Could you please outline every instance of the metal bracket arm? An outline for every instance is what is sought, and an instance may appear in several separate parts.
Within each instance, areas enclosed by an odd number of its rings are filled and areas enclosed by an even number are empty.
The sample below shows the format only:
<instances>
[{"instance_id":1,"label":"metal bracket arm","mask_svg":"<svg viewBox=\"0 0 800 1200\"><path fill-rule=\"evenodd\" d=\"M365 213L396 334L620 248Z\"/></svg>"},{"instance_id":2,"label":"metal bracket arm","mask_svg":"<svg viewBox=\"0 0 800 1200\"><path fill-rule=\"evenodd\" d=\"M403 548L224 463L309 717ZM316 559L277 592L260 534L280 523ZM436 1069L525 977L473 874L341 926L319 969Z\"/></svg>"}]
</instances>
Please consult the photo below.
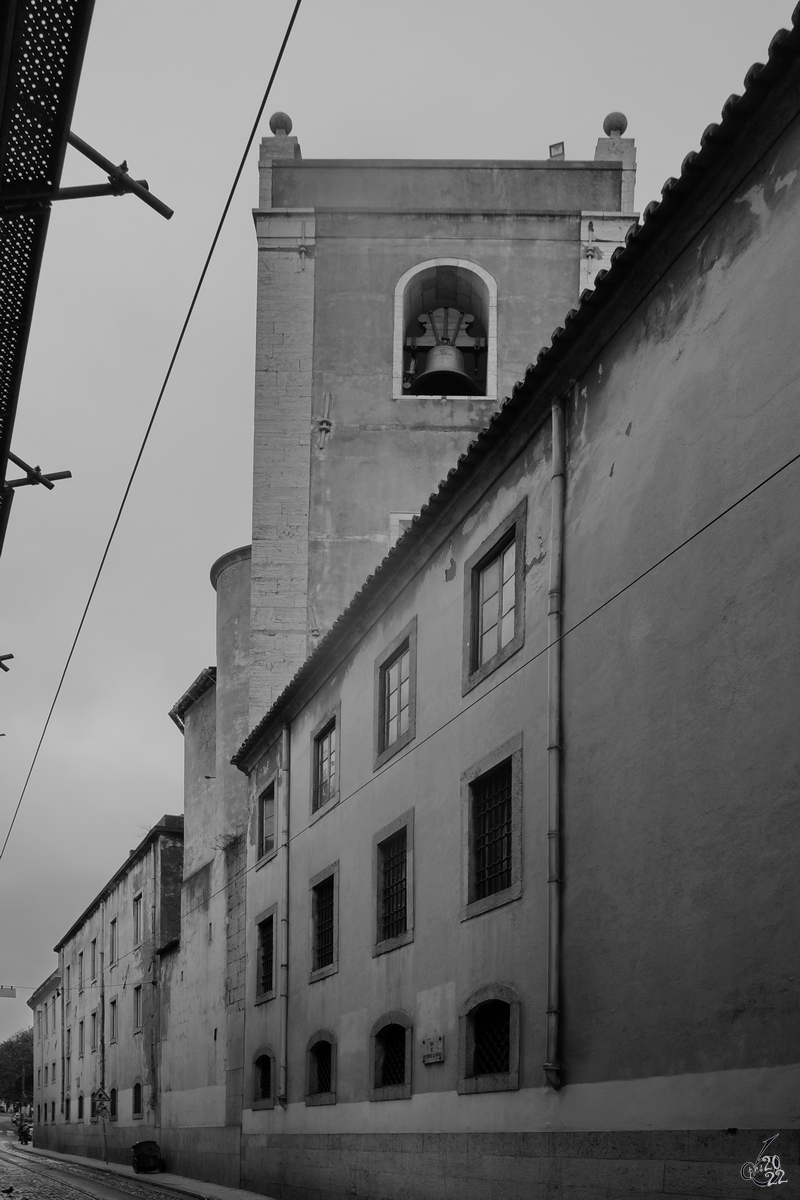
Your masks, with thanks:
<instances>
[{"instance_id":1,"label":"metal bracket arm","mask_svg":"<svg viewBox=\"0 0 800 1200\"><path fill-rule=\"evenodd\" d=\"M72 478L71 472L67 471L44 474L38 466L32 467L9 451L8 456L9 460L26 472L26 478L17 480L6 480L4 486L10 488L37 484L41 484L49 490L53 490L55 480Z\"/></svg>"},{"instance_id":2,"label":"metal bracket arm","mask_svg":"<svg viewBox=\"0 0 800 1200\"><path fill-rule=\"evenodd\" d=\"M168 220L173 216L173 210L150 193L143 181L136 181L127 172L127 162L116 165L106 158L71 131L68 135L68 143L107 173L111 184L137 196L150 207Z\"/></svg>"}]
</instances>

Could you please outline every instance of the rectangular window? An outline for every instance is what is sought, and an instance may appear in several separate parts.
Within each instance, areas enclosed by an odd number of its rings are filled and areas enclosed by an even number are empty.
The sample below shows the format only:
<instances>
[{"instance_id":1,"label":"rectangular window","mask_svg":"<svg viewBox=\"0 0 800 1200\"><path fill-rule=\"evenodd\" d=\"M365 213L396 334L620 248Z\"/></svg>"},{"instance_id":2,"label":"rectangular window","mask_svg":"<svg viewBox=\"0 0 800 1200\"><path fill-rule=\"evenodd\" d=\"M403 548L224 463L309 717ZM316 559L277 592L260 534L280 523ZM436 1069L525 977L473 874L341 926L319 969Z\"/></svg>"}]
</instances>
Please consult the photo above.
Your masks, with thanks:
<instances>
[{"instance_id":1,"label":"rectangular window","mask_svg":"<svg viewBox=\"0 0 800 1200\"><path fill-rule=\"evenodd\" d=\"M95 937L90 944L90 976L92 979L96 978L97 972L97 941Z\"/></svg>"},{"instance_id":2,"label":"rectangular window","mask_svg":"<svg viewBox=\"0 0 800 1200\"><path fill-rule=\"evenodd\" d=\"M258 858L260 859L271 853L275 847L275 785L273 781L261 794L258 799Z\"/></svg>"},{"instance_id":3,"label":"rectangular window","mask_svg":"<svg viewBox=\"0 0 800 1200\"><path fill-rule=\"evenodd\" d=\"M310 982L338 971L338 862L311 879L311 963Z\"/></svg>"},{"instance_id":4,"label":"rectangular window","mask_svg":"<svg viewBox=\"0 0 800 1200\"><path fill-rule=\"evenodd\" d=\"M412 809L378 832L373 839L373 901L376 920L373 956L392 950L413 940L413 844L414 810Z\"/></svg>"},{"instance_id":5,"label":"rectangular window","mask_svg":"<svg viewBox=\"0 0 800 1200\"><path fill-rule=\"evenodd\" d=\"M464 643L462 677L462 694L466 693L521 647L524 641L524 604L526 501L519 505L466 562L464 574Z\"/></svg>"},{"instance_id":6,"label":"rectangular window","mask_svg":"<svg viewBox=\"0 0 800 1200\"><path fill-rule=\"evenodd\" d=\"M78 1050L79 1056L83 1056L85 1051L85 1038L84 1021L80 1020L78 1026Z\"/></svg>"},{"instance_id":7,"label":"rectangular window","mask_svg":"<svg viewBox=\"0 0 800 1200\"><path fill-rule=\"evenodd\" d=\"M142 985L133 988L133 1019L134 1029L138 1029L142 1027L143 1022L142 1017Z\"/></svg>"},{"instance_id":8,"label":"rectangular window","mask_svg":"<svg viewBox=\"0 0 800 1200\"><path fill-rule=\"evenodd\" d=\"M416 699L416 654L417 622L415 617L375 662L376 698L375 770L411 741L415 735Z\"/></svg>"},{"instance_id":9,"label":"rectangular window","mask_svg":"<svg viewBox=\"0 0 800 1200\"><path fill-rule=\"evenodd\" d=\"M257 965L256 1000L271 999L275 993L274 953L275 949L275 915L274 910L257 921Z\"/></svg>"},{"instance_id":10,"label":"rectangular window","mask_svg":"<svg viewBox=\"0 0 800 1200\"><path fill-rule=\"evenodd\" d=\"M406 873L407 854L406 837L406 829L404 828L379 846L381 882L381 927L379 931L382 940L394 938L406 931L407 878Z\"/></svg>"},{"instance_id":11,"label":"rectangular window","mask_svg":"<svg viewBox=\"0 0 800 1200\"><path fill-rule=\"evenodd\" d=\"M142 895L140 894L133 899L133 941L135 946L139 944L142 940L143 933L142 924Z\"/></svg>"},{"instance_id":12,"label":"rectangular window","mask_svg":"<svg viewBox=\"0 0 800 1200\"><path fill-rule=\"evenodd\" d=\"M97 1050L97 1031L98 1027L97 1012L92 1012L90 1016L90 1038L91 1036L90 1046L92 1051Z\"/></svg>"},{"instance_id":13,"label":"rectangular window","mask_svg":"<svg viewBox=\"0 0 800 1200\"><path fill-rule=\"evenodd\" d=\"M48 1073L49 1069L48 1064L45 1064L44 1069L44 1086L46 1087L48 1084Z\"/></svg>"},{"instance_id":14,"label":"rectangular window","mask_svg":"<svg viewBox=\"0 0 800 1200\"><path fill-rule=\"evenodd\" d=\"M117 999L110 1000L109 1011L110 1041L116 1041L118 1034L118 1022Z\"/></svg>"},{"instance_id":15,"label":"rectangular window","mask_svg":"<svg viewBox=\"0 0 800 1200\"><path fill-rule=\"evenodd\" d=\"M110 923L109 952L109 960L111 965L115 964L117 960L117 919L113 918Z\"/></svg>"},{"instance_id":16,"label":"rectangular window","mask_svg":"<svg viewBox=\"0 0 800 1200\"><path fill-rule=\"evenodd\" d=\"M40 1068L38 1069L37 1070L37 1088L41 1088L41 1068Z\"/></svg>"},{"instance_id":17,"label":"rectangular window","mask_svg":"<svg viewBox=\"0 0 800 1200\"><path fill-rule=\"evenodd\" d=\"M83 952L81 951L78 955L78 985L79 991L82 991L84 987L83 962Z\"/></svg>"},{"instance_id":18,"label":"rectangular window","mask_svg":"<svg viewBox=\"0 0 800 1200\"><path fill-rule=\"evenodd\" d=\"M316 811L328 803L335 797L337 789L337 727L335 717L327 723L314 739L314 783L312 811Z\"/></svg>"},{"instance_id":19,"label":"rectangular window","mask_svg":"<svg viewBox=\"0 0 800 1200\"><path fill-rule=\"evenodd\" d=\"M65 1087L69 1088L71 1085L71 1062L70 1057L68 1054L65 1058Z\"/></svg>"},{"instance_id":20,"label":"rectangular window","mask_svg":"<svg viewBox=\"0 0 800 1200\"><path fill-rule=\"evenodd\" d=\"M48 1021L49 1005L45 1004L43 1011L44 1025L44 1034L46 1038L48 1034Z\"/></svg>"},{"instance_id":21,"label":"rectangular window","mask_svg":"<svg viewBox=\"0 0 800 1200\"><path fill-rule=\"evenodd\" d=\"M71 1028L66 1029L66 1043L65 1050L66 1054L71 1054Z\"/></svg>"},{"instance_id":22,"label":"rectangular window","mask_svg":"<svg viewBox=\"0 0 800 1200\"><path fill-rule=\"evenodd\" d=\"M476 764L462 776L462 827L464 834L464 885L462 897L462 920L519 897L521 893L521 858L522 738L518 736Z\"/></svg>"}]
</instances>

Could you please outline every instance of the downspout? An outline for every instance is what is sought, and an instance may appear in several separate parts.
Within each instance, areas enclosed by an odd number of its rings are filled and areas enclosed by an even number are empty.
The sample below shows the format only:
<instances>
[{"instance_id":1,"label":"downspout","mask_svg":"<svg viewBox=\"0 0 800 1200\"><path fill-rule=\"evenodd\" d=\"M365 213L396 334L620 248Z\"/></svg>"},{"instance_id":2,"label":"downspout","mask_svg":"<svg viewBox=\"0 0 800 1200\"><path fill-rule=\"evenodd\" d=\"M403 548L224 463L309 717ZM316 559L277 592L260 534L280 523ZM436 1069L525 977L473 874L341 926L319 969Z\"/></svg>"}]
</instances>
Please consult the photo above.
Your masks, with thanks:
<instances>
[{"instance_id":1,"label":"downspout","mask_svg":"<svg viewBox=\"0 0 800 1200\"><path fill-rule=\"evenodd\" d=\"M280 806L281 828L282 885L280 956L280 1056L278 1102L284 1109L287 1105L288 1045L288 1017L289 995L288 979L289 963L289 840L290 788L290 725L284 725L281 735Z\"/></svg>"},{"instance_id":2,"label":"downspout","mask_svg":"<svg viewBox=\"0 0 800 1200\"><path fill-rule=\"evenodd\" d=\"M565 422L563 397L552 401L551 547L548 610L548 927L547 1046L544 1067L547 1084L557 1091L562 1087L560 1053L561 929L561 827L560 823L562 751L561 662L563 546L565 495Z\"/></svg>"},{"instance_id":3,"label":"downspout","mask_svg":"<svg viewBox=\"0 0 800 1200\"><path fill-rule=\"evenodd\" d=\"M64 953L63 946L59 953L59 971L61 982L61 1035L60 1039L61 1049L61 1081L60 1110L63 1117L65 1110L65 1092L66 1088L65 1077L66 1040L65 1019L65 1006L66 1002L65 989ZM36 1074L32 1080L32 1093L35 1094ZM43 1057L43 1047L40 1042L40 1064Z\"/></svg>"}]
</instances>

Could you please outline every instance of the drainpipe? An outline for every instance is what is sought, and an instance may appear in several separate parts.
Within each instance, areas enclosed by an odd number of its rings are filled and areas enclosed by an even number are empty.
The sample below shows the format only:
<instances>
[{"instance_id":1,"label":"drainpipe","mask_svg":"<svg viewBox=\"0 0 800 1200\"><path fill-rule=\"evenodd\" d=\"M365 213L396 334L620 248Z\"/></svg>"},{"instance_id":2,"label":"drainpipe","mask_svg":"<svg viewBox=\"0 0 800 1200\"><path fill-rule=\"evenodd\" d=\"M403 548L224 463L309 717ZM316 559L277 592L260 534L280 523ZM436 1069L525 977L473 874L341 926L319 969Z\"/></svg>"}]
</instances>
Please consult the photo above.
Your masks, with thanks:
<instances>
[{"instance_id":1,"label":"drainpipe","mask_svg":"<svg viewBox=\"0 0 800 1200\"><path fill-rule=\"evenodd\" d=\"M561 831L560 824L562 749L561 673L562 583L565 490L565 423L563 398L559 398L552 403L551 544L548 614L548 953L547 1028L547 1047L544 1068L547 1084L557 1091L562 1087L560 1053L561 892Z\"/></svg>"},{"instance_id":2,"label":"drainpipe","mask_svg":"<svg viewBox=\"0 0 800 1200\"><path fill-rule=\"evenodd\" d=\"M62 947L59 953L59 971L61 982L60 990L61 996L61 1035L60 1039L61 1049L61 1077L60 1100L60 1110L63 1117L65 1110L65 1092L66 1088L65 1077L66 1040L65 1017L65 1006L66 1002L65 987L64 952ZM35 1096L35 1082L36 1078L35 1073L32 1082L32 1091ZM40 1063L43 1056L43 1047L40 1045Z\"/></svg>"},{"instance_id":3,"label":"drainpipe","mask_svg":"<svg viewBox=\"0 0 800 1200\"><path fill-rule=\"evenodd\" d=\"M290 727L287 723L282 730L281 741L280 805L281 827L282 886L280 957L280 1057L278 1101L284 1109L287 1105L288 1043L288 1016L289 994L288 980L289 962L289 848L290 784Z\"/></svg>"}]
</instances>

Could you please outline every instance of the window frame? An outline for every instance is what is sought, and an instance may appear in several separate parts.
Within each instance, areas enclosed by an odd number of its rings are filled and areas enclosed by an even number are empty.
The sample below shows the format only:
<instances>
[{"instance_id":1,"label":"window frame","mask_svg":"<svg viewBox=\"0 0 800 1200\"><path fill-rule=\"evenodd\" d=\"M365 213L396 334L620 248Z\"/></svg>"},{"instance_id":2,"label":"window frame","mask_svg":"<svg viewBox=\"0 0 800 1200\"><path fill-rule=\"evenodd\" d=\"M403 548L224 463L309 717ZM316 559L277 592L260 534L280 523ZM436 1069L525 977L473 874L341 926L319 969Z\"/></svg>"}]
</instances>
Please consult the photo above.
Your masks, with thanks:
<instances>
[{"instance_id":1,"label":"window frame","mask_svg":"<svg viewBox=\"0 0 800 1200\"><path fill-rule=\"evenodd\" d=\"M144 1115L145 1104L144 1097L144 1086L141 1077L137 1077L134 1079L131 1091L131 1114L133 1120L144 1120ZM140 1109L137 1113L135 1103L137 1086L139 1090Z\"/></svg>"},{"instance_id":2,"label":"window frame","mask_svg":"<svg viewBox=\"0 0 800 1200\"><path fill-rule=\"evenodd\" d=\"M97 977L97 939L95 936L90 943L90 980L95 981Z\"/></svg>"},{"instance_id":3,"label":"window frame","mask_svg":"<svg viewBox=\"0 0 800 1200\"><path fill-rule=\"evenodd\" d=\"M417 650L418 621L416 614L410 621L374 660L373 749L373 772L378 769L413 740L416 734ZM385 713L384 694L386 673L404 650L407 643L409 654L409 696L407 729L389 744L385 745Z\"/></svg>"},{"instance_id":4,"label":"window frame","mask_svg":"<svg viewBox=\"0 0 800 1200\"><path fill-rule=\"evenodd\" d=\"M110 919L109 928L109 966L115 966L118 960L118 933L117 916Z\"/></svg>"},{"instance_id":5,"label":"window frame","mask_svg":"<svg viewBox=\"0 0 800 1200\"><path fill-rule=\"evenodd\" d=\"M143 892L141 891L132 899L132 915L133 943L134 947L141 945L144 940L143 899Z\"/></svg>"},{"instance_id":6,"label":"window frame","mask_svg":"<svg viewBox=\"0 0 800 1200\"><path fill-rule=\"evenodd\" d=\"M505 984L493 983L476 990L464 1002L459 1011L458 1028L459 1034L457 1094L472 1094L519 1089L520 1003L519 996L515 989ZM474 1052L474 1041L471 1045L472 1030L470 1015L485 1002L499 1000L509 1005L509 1071L483 1075L467 1075L467 1070L472 1064Z\"/></svg>"},{"instance_id":7,"label":"window frame","mask_svg":"<svg viewBox=\"0 0 800 1200\"><path fill-rule=\"evenodd\" d=\"M380 830L373 836L372 853L372 895L373 935L372 958L390 952L414 940L414 811L413 807ZM380 846L397 834L404 827L406 831L406 930L401 934L385 939L381 937L383 915L382 894L382 874L380 856Z\"/></svg>"},{"instance_id":8,"label":"window frame","mask_svg":"<svg viewBox=\"0 0 800 1200\"><path fill-rule=\"evenodd\" d=\"M468 558L464 565L464 581L462 655L462 696L468 693L520 649L524 645L526 584L525 577L525 563L527 520L527 497L521 501ZM478 663L479 640L478 635L479 606L478 593L481 573L512 541L515 547L515 574L516 586L514 616L514 634L511 640L484 663Z\"/></svg>"},{"instance_id":9,"label":"window frame","mask_svg":"<svg viewBox=\"0 0 800 1200\"><path fill-rule=\"evenodd\" d=\"M109 1001L109 1041L111 1045L118 1040L119 1023L118 1002L116 996Z\"/></svg>"},{"instance_id":10,"label":"window frame","mask_svg":"<svg viewBox=\"0 0 800 1200\"><path fill-rule=\"evenodd\" d=\"M77 956L78 960L78 987L79 993L83 992L84 986L83 951L80 951ZM46 1023L45 1025L45 1033L46 1031ZM45 1024L46 1022L46 1016L45 1018Z\"/></svg>"},{"instance_id":11,"label":"window frame","mask_svg":"<svg viewBox=\"0 0 800 1200\"><path fill-rule=\"evenodd\" d=\"M279 771L275 771L257 791L255 800L256 842L256 868L260 867L268 862L278 854L278 781ZM267 851L262 852L262 845L264 840L262 803L272 791L273 813L273 846Z\"/></svg>"},{"instance_id":12,"label":"window frame","mask_svg":"<svg viewBox=\"0 0 800 1200\"><path fill-rule=\"evenodd\" d=\"M339 962L339 861L337 860L311 878L309 882L309 933L311 967L307 982L312 983L338 972ZM315 969L313 964L316 960L316 909L314 892L316 888L330 877L333 877L333 958L331 963Z\"/></svg>"},{"instance_id":13,"label":"window frame","mask_svg":"<svg viewBox=\"0 0 800 1200\"><path fill-rule=\"evenodd\" d=\"M90 1048L91 1052L96 1052L98 1045L98 1012L96 1009L91 1011L90 1016Z\"/></svg>"},{"instance_id":14,"label":"window frame","mask_svg":"<svg viewBox=\"0 0 800 1200\"><path fill-rule=\"evenodd\" d=\"M272 1047L268 1045L262 1045L256 1049L252 1056L251 1063L251 1096L250 1105L252 1109L257 1111L275 1108L276 1081L275 1077L276 1057ZM269 1097L256 1098L255 1091L257 1060L263 1056L270 1058L270 1093Z\"/></svg>"},{"instance_id":15,"label":"window frame","mask_svg":"<svg viewBox=\"0 0 800 1200\"><path fill-rule=\"evenodd\" d=\"M520 898L522 894L522 849L523 765L523 737L521 732L483 757L461 774L461 830L462 882L460 921L467 920ZM473 784L507 760L511 759L511 881L509 887L488 896L472 900L474 865L473 840Z\"/></svg>"},{"instance_id":16,"label":"window frame","mask_svg":"<svg viewBox=\"0 0 800 1200\"><path fill-rule=\"evenodd\" d=\"M412 1093L413 1046L413 1023L403 1010L393 1010L385 1014L374 1023L370 1032L369 1049L369 1102L379 1102L410 1098ZM383 1086L375 1086L376 1054L376 1038L386 1026L395 1024L405 1028L405 1063L404 1067L405 1083Z\"/></svg>"},{"instance_id":17,"label":"window frame","mask_svg":"<svg viewBox=\"0 0 800 1200\"><path fill-rule=\"evenodd\" d=\"M140 984L134 987L132 992L133 1006L133 1033L142 1031L144 1026L143 999L143 986Z\"/></svg>"},{"instance_id":18,"label":"window frame","mask_svg":"<svg viewBox=\"0 0 800 1200\"><path fill-rule=\"evenodd\" d=\"M259 1005L275 998L277 994L277 955L278 943L277 902L256 916L254 924L256 929L256 957L255 990L254 1004ZM272 950L272 988L264 992L259 992L260 974L261 939L260 926L270 919L272 920L273 945Z\"/></svg>"},{"instance_id":19,"label":"window frame","mask_svg":"<svg viewBox=\"0 0 800 1200\"><path fill-rule=\"evenodd\" d=\"M306 1047L306 1070L305 1103L306 1107L336 1104L337 1068L337 1038L329 1029L320 1029L309 1040ZM331 1089L327 1092L310 1092L312 1068L312 1053L315 1047L323 1041L331 1046Z\"/></svg>"},{"instance_id":20,"label":"window frame","mask_svg":"<svg viewBox=\"0 0 800 1200\"><path fill-rule=\"evenodd\" d=\"M341 704L339 701L334 708L328 710L312 731L310 740L311 750L310 780L309 824L314 822L339 803L340 797L341 747ZM319 786L318 744L331 725L336 730L336 745L335 750L336 758L335 787L328 800L321 804L315 804Z\"/></svg>"},{"instance_id":21,"label":"window frame","mask_svg":"<svg viewBox=\"0 0 800 1200\"><path fill-rule=\"evenodd\" d=\"M79 1058L84 1057L85 1053L85 1023L82 1018L78 1023L78 1054Z\"/></svg>"}]
</instances>

